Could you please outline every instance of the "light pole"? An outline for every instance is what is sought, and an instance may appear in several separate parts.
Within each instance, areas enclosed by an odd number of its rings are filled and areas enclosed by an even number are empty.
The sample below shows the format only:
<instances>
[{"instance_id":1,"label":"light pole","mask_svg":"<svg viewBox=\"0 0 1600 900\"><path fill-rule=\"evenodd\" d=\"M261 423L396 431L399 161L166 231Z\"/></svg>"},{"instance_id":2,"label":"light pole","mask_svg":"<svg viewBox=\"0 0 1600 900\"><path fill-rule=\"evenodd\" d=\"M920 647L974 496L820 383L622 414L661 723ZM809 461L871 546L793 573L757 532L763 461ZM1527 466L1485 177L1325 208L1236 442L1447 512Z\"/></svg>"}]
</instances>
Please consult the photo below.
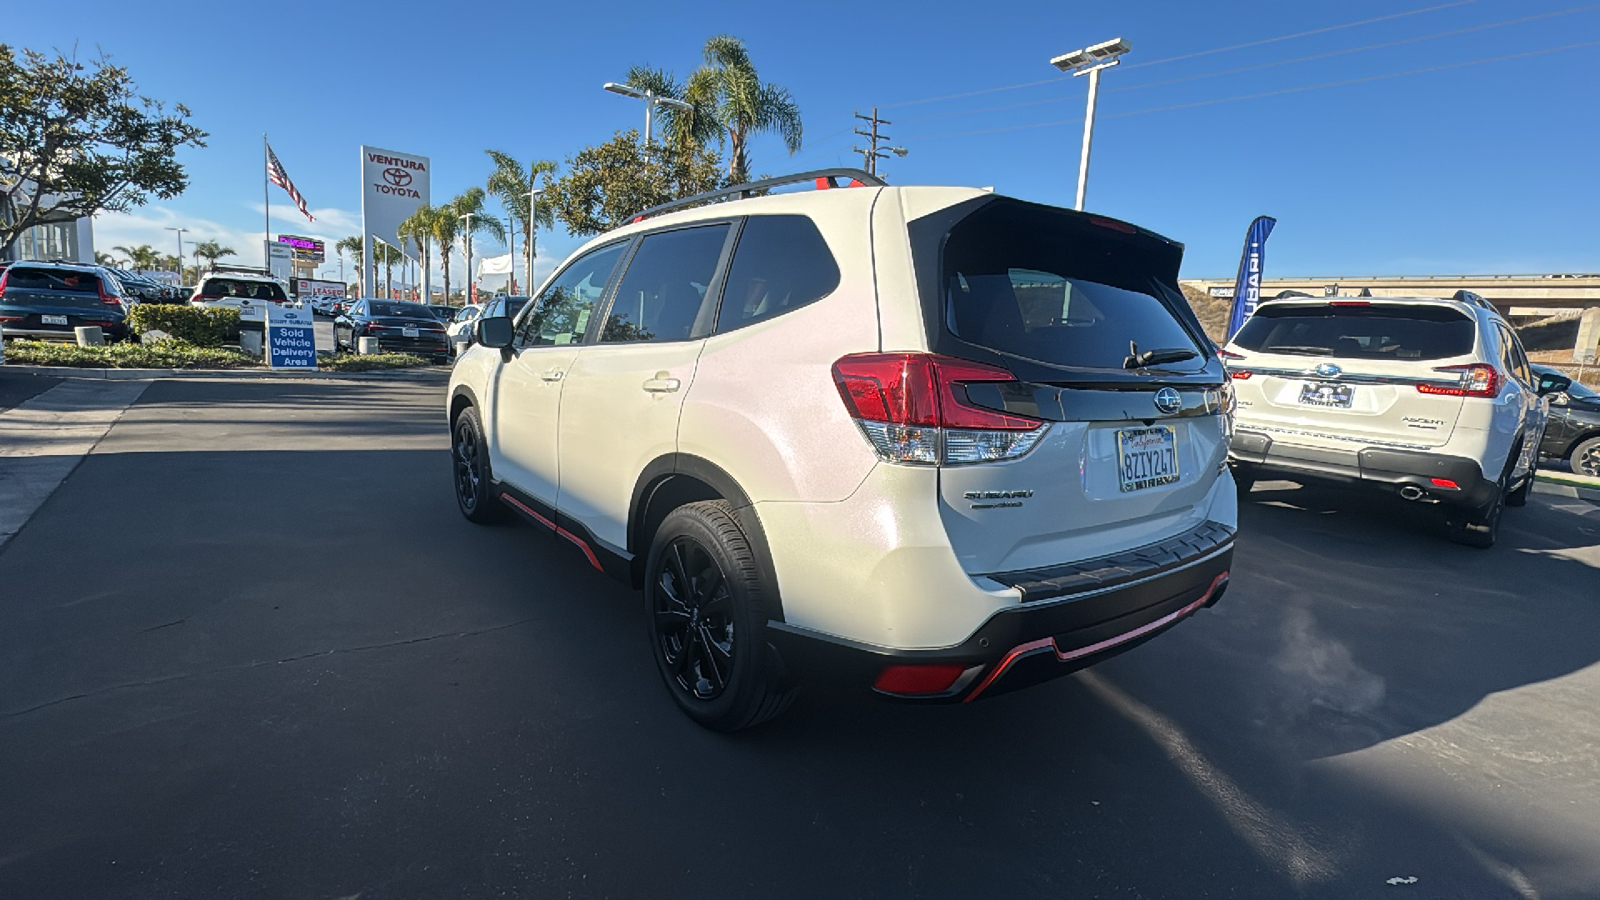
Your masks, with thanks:
<instances>
[{"instance_id":1,"label":"light pole","mask_svg":"<svg viewBox=\"0 0 1600 900\"><path fill-rule=\"evenodd\" d=\"M1082 212L1084 206L1100 71L1119 64L1121 56L1131 49L1131 45L1126 39L1117 38L1052 58L1051 64L1064 72L1071 72L1074 77L1087 74L1089 78L1088 98L1081 153L1079 177L1074 208Z\"/></svg>"},{"instance_id":2,"label":"light pole","mask_svg":"<svg viewBox=\"0 0 1600 900\"><path fill-rule=\"evenodd\" d=\"M603 85L604 90L621 95L645 101L645 123L644 140L646 148L646 158L649 158L648 149L653 139L653 115L656 107L663 106L681 111L692 111L693 107L684 101L658 95L652 91L639 89L626 84L608 82Z\"/></svg>"},{"instance_id":3,"label":"light pole","mask_svg":"<svg viewBox=\"0 0 1600 900\"><path fill-rule=\"evenodd\" d=\"M386 274L385 283L385 300L393 300L392 279L392 259L386 250L383 261ZM392 250L399 250L374 234L373 240ZM373 253L375 267L377 264L377 254ZM404 278L404 271L401 276ZM376 275L374 271L374 281Z\"/></svg>"},{"instance_id":4,"label":"light pole","mask_svg":"<svg viewBox=\"0 0 1600 900\"><path fill-rule=\"evenodd\" d=\"M189 229L177 227L166 227L165 230L171 230L177 232L178 248L178 268L179 284L180 286L184 283L183 272L183 240L182 235Z\"/></svg>"},{"instance_id":5,"label":"light pole","mask_svg":"<svg viewBox=\"0 0 1600 900\"><path fill-rule=\"evenodd\" d=\"M534 280L534 268L536 253L535 235L537 224L537 201L544 191L541 187L530 190L530 216L527 237L527 293L531 298L537 286Z\"/></svg>"},{"instance_id":6,"label":"light pole","mask_svg":"<svg viewBox=\"0 0 1600 900\"><path fill-rule=\"evenodd\" d=\"M465 303L475 303L474 281L472 269L472 242L471 221L473 217L473 213L466 213L457 218L465 220L466 224L464 232L464 246L465 272L467 283L465 293Z\"/></svg>"}]
</instances>

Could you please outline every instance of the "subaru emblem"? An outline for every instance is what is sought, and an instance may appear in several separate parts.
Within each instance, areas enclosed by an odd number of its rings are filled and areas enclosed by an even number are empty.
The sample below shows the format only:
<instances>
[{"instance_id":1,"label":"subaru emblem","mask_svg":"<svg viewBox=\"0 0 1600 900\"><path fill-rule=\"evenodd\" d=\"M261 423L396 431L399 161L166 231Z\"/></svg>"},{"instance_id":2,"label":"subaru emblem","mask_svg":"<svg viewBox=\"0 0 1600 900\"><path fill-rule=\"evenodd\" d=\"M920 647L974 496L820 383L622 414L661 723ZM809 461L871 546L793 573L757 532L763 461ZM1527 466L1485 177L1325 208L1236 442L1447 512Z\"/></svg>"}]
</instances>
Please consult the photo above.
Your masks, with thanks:
<instances>
[{"instance_id":1,"label":"subaru emblem","mask_svg":"<svg viewBox=\"0 0 1600 900\"><path fill-rule=\"evenodd\" d=\"M1342 369L1337 365L1330 363L1321 363L1316 366L1314 370L1315 374L1324 378L1333 378L1338 376L1342 373Z\"/></svg>"},{"instance_id":2,"label":"subaru emblem","mask_svg":"<svg viewBox=\"0 0 1600 900\"><path fill-rule=\"evenodd\" d=\"M1178 391L1170 387L1163 387L1154 395L1153 402L1157 409L1163 414L1170 415L1179 411L1182 406L1182 398Z\"/></svg>"}]
</instances>

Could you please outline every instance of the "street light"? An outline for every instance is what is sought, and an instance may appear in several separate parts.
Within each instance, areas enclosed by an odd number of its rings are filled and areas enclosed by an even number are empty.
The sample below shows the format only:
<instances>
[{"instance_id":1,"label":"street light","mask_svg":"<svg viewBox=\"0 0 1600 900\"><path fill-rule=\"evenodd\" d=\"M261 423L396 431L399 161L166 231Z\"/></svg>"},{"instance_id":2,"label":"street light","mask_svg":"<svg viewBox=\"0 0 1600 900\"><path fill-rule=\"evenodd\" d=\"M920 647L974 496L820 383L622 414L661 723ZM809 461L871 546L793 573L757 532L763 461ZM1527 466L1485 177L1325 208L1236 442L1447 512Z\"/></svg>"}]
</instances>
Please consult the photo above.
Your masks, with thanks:
<instances>
[{"instance_id":1,"label":"street light","mask_svg":"<svg viewBox=\"0 0 1600 900\"><path fill-rule=\"evenodd\" d=\"M171 230L177 232L178 248L178 275L179 287L184 283L183 272L183 240L182 235L189 230L185 228L175 227L165 227L165 230Z\"/></svg>"},{"instance_id":2,"label":"street light","mask_svg":"<svg viewBox=\"0 0 1600 900\"><path fill-rule=\"evenodd\" d=\"M536 253L535 235L537 227L537 202L544 192L544 188L535 188L530 191L530 216L528 230L526 237L528 258L526 275L527 283L527 293L531 298L537 286L534 280L534 268Z\"/></svg>"},{"instance_id":3,"label":"street light","mask_svg":"<svg viewBox=\"0 0 1600 900\"><path fill-rule=\"evenodd\" d=\"M466 221L464 235L465 253L465 271L468 284L465 292L465 302L469 304L476 302L473 273L471 264L472 260L472 238L471 225L472 213L467 213L457 217Z\"/></svg>"},{"instance_id":4,"label":"street light","mask_svg":"<svg viewBox=\"0 0 1600 900\"><path fill-rule=\"evenodd\" d=\"M1131 49L1131 45L1126 39L1117 38L1052 58L1051 64L1064 72L1071 72L1074 77L1085 74L1089 75L1089 88L1081 154L1079 177L1074 208L1080 211L1084 209L1090 153L1100 71L1119 64L1121 56Z\"/></svg>"},{"instance_id":5,"label":"street light","mask_svg":"<svg viewBox=\"0 0 1600 900\"><path fill-rule=\"evenodd\" d=\"M663 106L685 112L694 110L691 104L669 97L657 95L653 91L640 89L624 84L607 82L602 86L606 91L645 101L645 122L644 141L647 149L653 140L653 114L656 107Z\"/></svg>"}]
</instances>

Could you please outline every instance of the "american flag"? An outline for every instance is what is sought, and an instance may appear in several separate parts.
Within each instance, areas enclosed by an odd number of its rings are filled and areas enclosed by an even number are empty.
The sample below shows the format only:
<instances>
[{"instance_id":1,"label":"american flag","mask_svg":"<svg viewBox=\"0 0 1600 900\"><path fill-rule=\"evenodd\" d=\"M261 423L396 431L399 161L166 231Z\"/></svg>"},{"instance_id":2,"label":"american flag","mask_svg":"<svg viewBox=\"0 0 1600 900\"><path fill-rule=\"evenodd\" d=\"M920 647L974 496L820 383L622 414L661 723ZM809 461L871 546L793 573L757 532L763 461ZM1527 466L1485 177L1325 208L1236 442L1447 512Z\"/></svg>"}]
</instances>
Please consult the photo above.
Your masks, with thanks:
<instances>
[{"instance_id":1,"label":"american flag","mask_svg":"<svg viewBox=\"0 0 1600 900\"><path fill-rule=\"evenodd\" d=\"M309 221L314 222L315 218L309 213L304 199L295 187L273 151L267 146L267 177L274 184L284 189L295 203L300 211Z\"/></svg>"}]
</instances>

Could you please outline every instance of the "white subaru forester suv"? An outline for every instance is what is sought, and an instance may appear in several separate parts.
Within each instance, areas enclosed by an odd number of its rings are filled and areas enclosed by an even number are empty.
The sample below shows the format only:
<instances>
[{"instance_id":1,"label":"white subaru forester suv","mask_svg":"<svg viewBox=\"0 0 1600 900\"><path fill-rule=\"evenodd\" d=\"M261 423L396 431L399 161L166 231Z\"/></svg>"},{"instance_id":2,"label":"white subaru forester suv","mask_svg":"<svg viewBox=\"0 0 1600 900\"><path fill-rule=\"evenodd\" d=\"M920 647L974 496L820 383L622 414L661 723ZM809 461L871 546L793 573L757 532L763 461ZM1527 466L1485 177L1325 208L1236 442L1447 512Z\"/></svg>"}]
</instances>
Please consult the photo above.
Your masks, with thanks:
<instances>
[{"instance_id":1,"label":"white subaru forester suv","mask_svg":"<svg viewBox=\"0 0 1600 900\"><path fill-rule=\"evenodd\" d=\"M1480 296L1464 291L1451 298L1291 297L1264 302L1222 351L1232 378L1237 407L1231 453L1237 481L1247 489L1256 480L1273 477L1369 486L1394 492L1404 499L1443 506L1453 541L1479 547L1493 546L1504 507L1526 504L1549 411L1544 397L1571 384L1561 376L1534 374L1516 334Z\"/></svg>"},{"instance_id":2,"label":"white subaru forester suv","mask_svg":"<svg viewBox=\"0 0 1600 900\"><path fill-rule=\"evenodd\" d=\"M1084 667L1151 636L1222 596L1231 562L1238 496L1226 466L1229 390L1222 366L1176 286L1182 245L1123 222L960 188L890 187L858 170L828 170L702 195L650 211L586 244L558 269L516 319L484 317L453 373L447 398L457 502L468 519L486 523L514 510L574 545L593 567L643 589L649 641L669 692L690 718L713 730L743 729L783 710L802 675L828 675L905 700L972 701ZM817 191L741 195L815 179Z\"/></svg>"}]
</instances>

